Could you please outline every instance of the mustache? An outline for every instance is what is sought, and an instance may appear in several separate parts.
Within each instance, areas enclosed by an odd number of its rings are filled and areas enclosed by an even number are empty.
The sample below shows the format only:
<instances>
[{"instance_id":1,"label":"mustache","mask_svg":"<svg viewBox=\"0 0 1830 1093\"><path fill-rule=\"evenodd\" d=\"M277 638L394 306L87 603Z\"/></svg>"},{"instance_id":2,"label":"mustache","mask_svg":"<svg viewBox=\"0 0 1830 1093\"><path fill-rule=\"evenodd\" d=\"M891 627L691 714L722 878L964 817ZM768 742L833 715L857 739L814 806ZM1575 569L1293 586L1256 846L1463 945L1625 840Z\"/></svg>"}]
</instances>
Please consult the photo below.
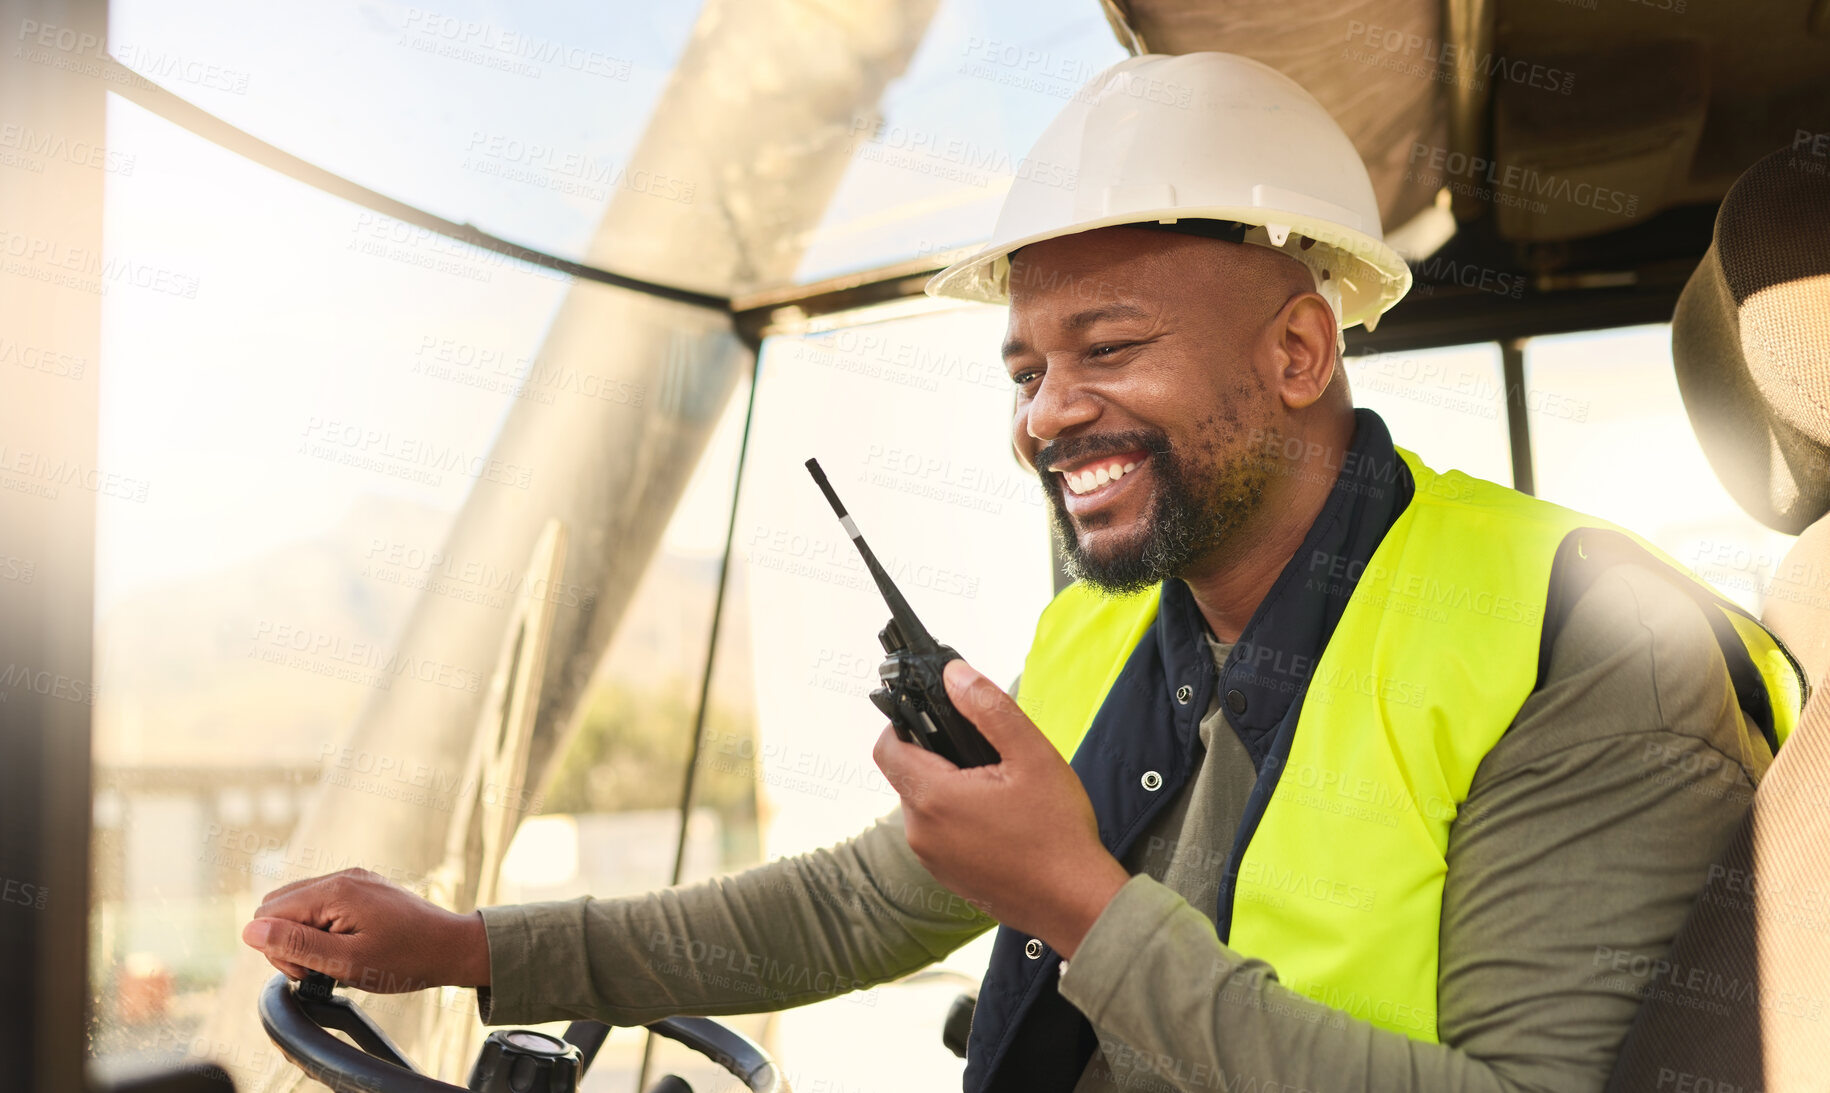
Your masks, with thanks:
<instances>
[{"instance_id":1,"label":"mustache","mask_svg":"<svg viewBox=\"0 0 1830 1093\"><path fill-rule=\"evenodd\" d=\"M1050 465L1073 464L1100 457L1141 450L1153 455L1168 455L1172 449L1166 433L1157 429L1138 429L1125 431L1064 438L1049 443L1037 451L1034 464L1039 474L1046 478Z\"/></svg>"}]
</instances>

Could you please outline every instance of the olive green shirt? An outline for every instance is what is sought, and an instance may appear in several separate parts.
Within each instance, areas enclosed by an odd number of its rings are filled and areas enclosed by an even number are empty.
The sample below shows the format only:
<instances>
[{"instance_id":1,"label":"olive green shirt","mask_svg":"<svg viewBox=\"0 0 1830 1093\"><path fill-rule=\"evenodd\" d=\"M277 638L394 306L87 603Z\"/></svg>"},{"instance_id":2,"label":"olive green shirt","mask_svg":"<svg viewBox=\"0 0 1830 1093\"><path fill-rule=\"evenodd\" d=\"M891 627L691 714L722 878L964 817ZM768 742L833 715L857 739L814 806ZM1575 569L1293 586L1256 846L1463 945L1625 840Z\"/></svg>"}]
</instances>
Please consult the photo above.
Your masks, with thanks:
<instances>
[{"instance_id":1,"label":"olive green shirt","mask_svg":"<svg viewBox=\"0 0 1830 1093\"><path fill-rule=\"evenodd\" d=\"M1654 968L1732 833L1772 755L1738 710L1720 653L1701 608L1655 573L1623 565L1600 578L1573 608L1553 648L1549 674L1481 765L1450 831L1441 921L1437 1043L1418 1042L1285 989L1272 968L1219 942L1212 919L1217 890L1254 775L1243 747L1213 710L1200 726L1206 754L1196 775L1125 860L1133 875L1100 916L1059 978L1060 993L1090 1019L1101 1042L1076 1091L1222 1090L1599 1091ZM994 924L976 908L938 885L909 851L897 813L834 847L702 883L629 898L484 908L493 988L480 991L481 1014L492 1025L585 1017L628 1026L680 1014L720 1015L785 1008L895 979L944 956Z\"/></svg>"}]
</instances>

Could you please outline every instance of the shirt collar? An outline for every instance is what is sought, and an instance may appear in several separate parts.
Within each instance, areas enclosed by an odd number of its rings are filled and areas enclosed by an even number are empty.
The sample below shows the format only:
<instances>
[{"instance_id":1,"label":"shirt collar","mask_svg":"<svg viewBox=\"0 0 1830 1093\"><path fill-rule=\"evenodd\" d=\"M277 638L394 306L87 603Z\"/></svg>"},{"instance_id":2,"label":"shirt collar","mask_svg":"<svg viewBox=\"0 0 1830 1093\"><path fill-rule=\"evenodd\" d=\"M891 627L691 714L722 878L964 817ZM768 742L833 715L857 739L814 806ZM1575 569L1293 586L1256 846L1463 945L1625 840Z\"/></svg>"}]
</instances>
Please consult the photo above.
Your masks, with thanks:
<instances>
[{"instance_id":1,"label":"shirt collar","mask_svg":"<svg viewBox=\"0 0 1830 1093\"><path fill-rule=\"evenodd\" d=\"M1252 616L1217 675L1220 710L1246 746L1256 766L1261 764L1277 728L1302 690L1342 614L1367 561L1413 496L1414 482L1383 421L1372 410L1356 409L1354 437L1346 451L1318 451L1295 465L1304 473L1333 475L1330 495L1302 542ZM1167 663L1184 661L1192 654L1208 660L1207 632L1186 582L1173 578L1163 584L1160 635Z\"/></svg>"}]
</instances>

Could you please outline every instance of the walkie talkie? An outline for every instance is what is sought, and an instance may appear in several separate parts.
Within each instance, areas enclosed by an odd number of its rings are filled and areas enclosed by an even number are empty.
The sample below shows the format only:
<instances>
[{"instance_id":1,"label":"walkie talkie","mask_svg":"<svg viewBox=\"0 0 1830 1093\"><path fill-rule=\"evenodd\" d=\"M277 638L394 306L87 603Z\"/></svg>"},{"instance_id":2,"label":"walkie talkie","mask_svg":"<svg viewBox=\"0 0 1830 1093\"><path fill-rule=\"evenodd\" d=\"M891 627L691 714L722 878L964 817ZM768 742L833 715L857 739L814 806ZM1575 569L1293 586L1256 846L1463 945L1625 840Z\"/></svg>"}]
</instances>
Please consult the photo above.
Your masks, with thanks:
<instances>
[{"instance_id":1,"label":"walkie talkie","mask_svg":"<svg viewBox=\"0 0 1830 1093\"><path fill-rule=\"evenodd\" d=\"M970 722L953 707L946 693L942 674L946 663L961 657L953 648L935 642L872 553L815 459L809 459L806 466L859 552L891 611L891 620L878 634L887 656L878 670L883 685L869 694L871 701L890 721L899 738L940 755L961 768L997 764L1001 757Z\"/></svg>"}]
</instances>

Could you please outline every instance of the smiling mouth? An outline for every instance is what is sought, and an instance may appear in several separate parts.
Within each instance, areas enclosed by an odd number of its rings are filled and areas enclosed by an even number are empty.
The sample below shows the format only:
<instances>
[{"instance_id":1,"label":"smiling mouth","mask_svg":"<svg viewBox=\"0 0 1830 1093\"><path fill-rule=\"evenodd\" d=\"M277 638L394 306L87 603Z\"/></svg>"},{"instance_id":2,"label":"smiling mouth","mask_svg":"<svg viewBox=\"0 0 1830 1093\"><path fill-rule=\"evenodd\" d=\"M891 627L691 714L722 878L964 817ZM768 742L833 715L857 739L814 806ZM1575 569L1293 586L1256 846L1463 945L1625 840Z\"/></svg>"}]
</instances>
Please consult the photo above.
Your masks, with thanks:
<instances>
[{"instance_id":1,"label":"smiling mouth","mask_svg":"<svg viewBox=\"0 0 1830 1093\"><path fill-rule=\"evenodd\" d=\"M1090 459L1070 466L1059 465L1051 466L1050 471L1060 474L1068 490L1076 496L1091 493L1137 469L1149 456L1143 452L1130 452Z\"/></svg>"}]
</instances>

